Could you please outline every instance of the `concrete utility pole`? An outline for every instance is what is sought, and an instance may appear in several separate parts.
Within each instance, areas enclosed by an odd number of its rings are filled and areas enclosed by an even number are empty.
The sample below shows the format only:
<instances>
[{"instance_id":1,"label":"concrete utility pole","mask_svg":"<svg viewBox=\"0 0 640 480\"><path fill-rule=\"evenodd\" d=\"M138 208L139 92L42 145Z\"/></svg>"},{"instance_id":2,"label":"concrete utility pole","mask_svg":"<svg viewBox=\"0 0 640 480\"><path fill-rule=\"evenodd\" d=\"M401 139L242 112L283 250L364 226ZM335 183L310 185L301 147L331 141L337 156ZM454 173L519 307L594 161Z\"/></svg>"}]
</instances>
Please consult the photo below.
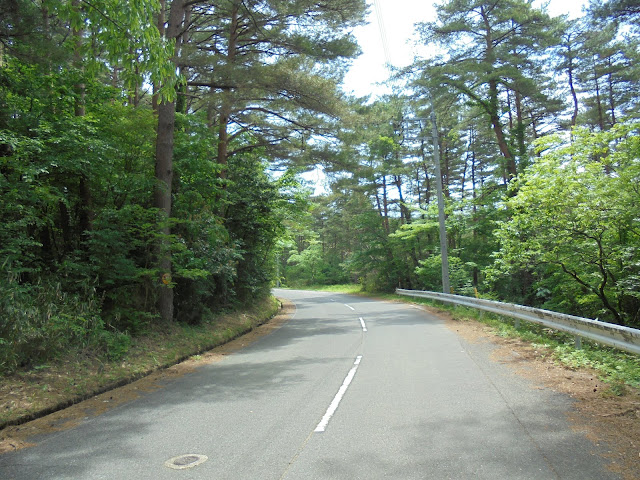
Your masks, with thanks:
<instances>
[{"instance_id":1,"label":"concrete utility pole","mask_svg":"<svg viewBox=\"0 0 640 480\"><path fill-rule=\"evenodd\" d=\"M439 145L436 118L435 109L435 103L430 94L431 106L432 139L434 154L434 159L436 179L439 219L439 228L442 266L442 279L443 293L451 293L449 276L448 253L445 218L443 190L439 149Z\"/></svg>"},{"instance_id":2,"label":"concrete utility pole","mask_svg":"<svg viewBox=\"0 0 640 480\"><path fill-rule=\"evenodd\" d=\"M431 103L431 114L429 118L414 117L412 120L420 122L423 121L431 121L432 129L432 142L434 154L434 162L437 192L440 242L442 271L442 285L443 293L451 293L449 274L448 251L446 231L445 214L443 191L439 146L435 108L435 103L432 96L429 93L429 99Z\"/></svg>"},{"instance_id":3,"label":"concrete utility pole","mask_svg":"<svg viewBox=\"0 0 640 480\"><path fill-rule=\"evenodd\" d=\"M442 178L440 162L439 146L435 108L435 103L432 96L429 93L429 99L431 103L431 114L429 119L423 118L418 118L415 120L430 120L432 125L432 140L434 155L434 162L437 191L439 226L439 232L441 253L442 271L442 283L443 293L451 293L449 275L448 254L448 250L446 232L445 215L443 191Z\"/></svg>"}]
</instances>

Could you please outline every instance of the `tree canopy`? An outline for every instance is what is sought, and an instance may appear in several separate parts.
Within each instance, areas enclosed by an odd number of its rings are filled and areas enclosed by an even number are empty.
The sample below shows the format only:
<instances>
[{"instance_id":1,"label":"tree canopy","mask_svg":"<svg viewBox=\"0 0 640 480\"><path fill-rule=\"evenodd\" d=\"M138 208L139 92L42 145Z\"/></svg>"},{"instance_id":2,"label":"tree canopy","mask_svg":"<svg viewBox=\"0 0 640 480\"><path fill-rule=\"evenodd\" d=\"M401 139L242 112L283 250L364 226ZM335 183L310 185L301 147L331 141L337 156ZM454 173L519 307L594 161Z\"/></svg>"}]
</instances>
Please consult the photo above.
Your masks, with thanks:
<instances>
[{"instance_id":1,"label":"tree canopy","mask_svg":"<svg viewBox=\"0 0 640 480\"><path fill-rule=\"evenodd\" d=\"M325 170L331 178L331 192L312 200L317 206L305 231L307 242L297 242L291 253L293 262L283 266L292 284L313 281L299 269L301 259L313 258L315 270L326 274L312 280L328 283L357 278L366 288L391 290L396 287L441 290L434 159L428 120L433 105L436 112L441 175L444 188L451 284L454 293L485 296L628 325L639 326L638 279L638 199L637 102L640 77L637 72L638 32L634 24L635 13L628 1L592 2L581 18L550 17L544 7L525 0L450 0L436 3L436 19L415 25L421 41L437 53L417 60L395 76L395 82L404 82L396 95L352 104L353 115L340 132L341 145L326 162ZM337 233L358 230L357 239Z\"/></svg>"},{"instance_id":2,"label":"tree canopy","mask_svg":"<svg viewBox=\"0 0 640 480\"><path fill-rule=\"evenodd\" d=\"M635 5L625 0L592 1L582 18L550 17L545 8L527 0L441 0L434 20L415 25L421 41L438 53L419 59L395 75L395 94L373 98L347 97L339 87L350 60L360 52L352 30L365 21L365 1L257 0L138 0L126 3L103 0L11 0L0 3L0 276L5 283L0 296L0 371L42 361L64 348L91 350L115 357L126 350L130 338L164 322L196 323L225 308L268 294L271 286L360 282L366 289L390 291L397 287L439 290L441 257L435 199L436 171L440 171L445 200L451 286L455 293L486 296L634 326L640 326L640 153L638 147L639 35ZM301 174L321 168L327 187L316 196ZM435 108L440 169L436 169L429 116Z\"/></svg>"},{"instance_id":3,"label":"tree canopy","mask_svg":"<svg viewBox=\"0 0 640 480\"><path fill-rule=\"evenodd\" d=\"M360 0L341 2L224 1L144 0L127 3L73 0L3 1L0 30L0 274L6 284L0 300L0 371L43 360L64 347L88 348L114 355L125 350L129 336L139 334L155 323L177 321L195 323L213 312L267 293L275 274L275 254L286 220L299 216L306 196L294 169L296 155L303 156L303 137L326 131L343 107L337 86L346 61L358 51L350 30L364 19L365 3Z\"/></svg>"}]
</instances>

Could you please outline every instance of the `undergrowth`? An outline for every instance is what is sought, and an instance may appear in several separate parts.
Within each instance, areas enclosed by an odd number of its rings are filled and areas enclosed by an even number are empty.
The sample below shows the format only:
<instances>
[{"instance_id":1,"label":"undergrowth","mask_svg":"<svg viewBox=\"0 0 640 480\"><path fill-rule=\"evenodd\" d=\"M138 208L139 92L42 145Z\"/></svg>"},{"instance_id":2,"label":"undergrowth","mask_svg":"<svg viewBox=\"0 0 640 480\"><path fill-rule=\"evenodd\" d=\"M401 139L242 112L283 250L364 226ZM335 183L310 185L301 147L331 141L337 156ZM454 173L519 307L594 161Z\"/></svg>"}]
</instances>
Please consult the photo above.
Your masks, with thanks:
<instances>
[{"instance_id":1,"label":"undergrowth","mask_svg":"<svg viewBox=\"0 0 640 480\"><path fill-rule=\"evenodd\" d=\"M241 310L210 316L197 325L176 322L169 324L152 325L145 334L130 338L130 342L117 358L87 349L81 352L70 349L67 354L53 357L36 364L16 369L10 374L0 372L0 427L37 416L39 412L49 411L57 405L65 405L93 395L113 386L141 377L155 370L164 368L225 343L256 327L275 315L280 307L275 297L256 299L254 304Z\"/></svg>"}]
</instances>

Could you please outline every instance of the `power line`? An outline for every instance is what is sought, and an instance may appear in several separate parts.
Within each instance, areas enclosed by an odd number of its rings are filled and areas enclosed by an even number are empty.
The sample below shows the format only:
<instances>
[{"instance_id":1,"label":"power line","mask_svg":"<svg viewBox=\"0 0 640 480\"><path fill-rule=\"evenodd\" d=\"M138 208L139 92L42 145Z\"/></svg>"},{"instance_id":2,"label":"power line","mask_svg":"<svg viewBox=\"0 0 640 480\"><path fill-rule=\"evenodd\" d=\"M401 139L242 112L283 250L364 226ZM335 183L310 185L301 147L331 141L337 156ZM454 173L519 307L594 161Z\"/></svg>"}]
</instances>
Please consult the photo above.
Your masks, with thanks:
<instances>
[{"instance_id":1,"label":"power line","mask_svg":"<svg viewBox=\"0 0 640 480\"><path fill-rule=\"evenodd\" d=\"M439 219L439 231L441 252L442 284L444 293L450 293L450 285L448 255L448 249L446 231L446 223L441 170L440 165L440 157L438 137L434 99L429 91L429 97L431 101L431 114L429 119L432 125L432 137L436 178ZM379 0L373 0L380 34L382 42L386 68L390 73L391 67L390 55L381 6Z\"/></svg>"},{"instance_id":2,"label":"power line","mask_svg":"<svg viewBox=\"0 0 640 480\"><path fill-rule=\"evenodd\" d=\"M382 12L382 8L379 0L373 0L380 36L383 48L383 53L385 61L385 65L388 70L391 66L391 58L389 49L388 44L388 40L384 23L384 18Z\"/></svg>"}]
</instances>

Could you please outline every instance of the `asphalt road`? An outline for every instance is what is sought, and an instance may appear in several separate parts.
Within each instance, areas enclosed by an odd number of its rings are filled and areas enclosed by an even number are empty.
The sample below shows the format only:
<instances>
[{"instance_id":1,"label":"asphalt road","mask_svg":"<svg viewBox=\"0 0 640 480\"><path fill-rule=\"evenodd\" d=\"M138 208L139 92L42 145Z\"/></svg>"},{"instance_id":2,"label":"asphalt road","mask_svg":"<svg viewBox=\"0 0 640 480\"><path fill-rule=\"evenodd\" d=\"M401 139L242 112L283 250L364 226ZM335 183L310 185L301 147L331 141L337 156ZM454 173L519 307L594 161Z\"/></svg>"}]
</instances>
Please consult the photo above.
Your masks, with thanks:
<instances>
[{"instance_id":1,"label":"asphalt road","mask_svg":"<svg viewBox=\"0 0 640 480\"><path fill-rule=\"evenodd\" d=\"M38 438L38 446L0 456L1 479L241 479L245 480L353 479L615 479L619 476L607 471L603 459L593 454L594 446L582 435L572 431L565 416L572 406L568 397L533 386L501 364L489 360L491 345L466 343L437 319L412 306L330 293L277 290L276 295L293 300L298 308L293 318L281 328L241 351L171 382L160 389L85 422L76 428ZM165 461L186 454L207 455L207 461L180 471L166 466ZM195 457L176 462L191 464Z\"/></svg>"}]
</instances>

